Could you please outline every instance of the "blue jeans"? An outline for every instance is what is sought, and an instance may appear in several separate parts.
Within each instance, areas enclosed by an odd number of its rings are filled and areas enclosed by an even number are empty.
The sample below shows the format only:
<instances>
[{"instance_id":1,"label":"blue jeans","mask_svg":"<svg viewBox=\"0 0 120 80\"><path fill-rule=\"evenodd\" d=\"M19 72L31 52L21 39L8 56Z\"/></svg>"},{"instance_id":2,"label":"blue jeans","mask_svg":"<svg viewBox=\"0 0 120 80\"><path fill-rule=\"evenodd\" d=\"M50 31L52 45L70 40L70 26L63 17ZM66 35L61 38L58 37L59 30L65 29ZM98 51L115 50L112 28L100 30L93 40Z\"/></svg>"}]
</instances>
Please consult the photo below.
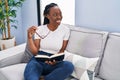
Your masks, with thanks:
<instances>
[{"instance_id":1,"label":"blue jeans","mask_svg":"<svg viewBox=\"0 0 120 80\"><path fill-rule=\"evenodd\" d=\"M63 80L69 76L73 71L74 67L72 63L67 61L63 61L59 62L54 65L50 65L43 62L37 61L34 56L33 56L29 62L28 63L26 67L24 72L24 76L25 80L39 80L41 75L44 75L44 79L47 80Z\"/></svg>"}]
</instances>

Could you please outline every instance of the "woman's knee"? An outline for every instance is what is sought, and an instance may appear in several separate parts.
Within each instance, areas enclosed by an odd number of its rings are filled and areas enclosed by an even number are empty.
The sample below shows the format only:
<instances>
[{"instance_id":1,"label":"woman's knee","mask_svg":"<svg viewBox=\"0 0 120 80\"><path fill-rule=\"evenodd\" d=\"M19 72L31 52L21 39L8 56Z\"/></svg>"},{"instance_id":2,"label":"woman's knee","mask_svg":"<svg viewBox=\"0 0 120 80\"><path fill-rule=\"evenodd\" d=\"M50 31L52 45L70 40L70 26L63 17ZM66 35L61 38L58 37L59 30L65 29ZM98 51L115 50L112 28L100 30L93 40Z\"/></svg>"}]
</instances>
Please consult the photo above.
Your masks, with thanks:
<instances>
[{"instance_id":1,"label":"woman's knee","mask_svg":"<svg viewBox=\"0 0 120 80\"><path fill-rule=\"evenodd\" d=\"M68 73L72 73L74 69L74 67L72 63L67 61L64 61L64 67L65 71L70 72Z\"/></svg>"},{"instance_id":2,"label":"woman's knee","mask_svg":"<svg viewBox=\"0 0 120 80\"><path fill-rule=\"evenodd\" d=\"M35 60L31 60L27 65L24 72L24 76L25 80L39 80L39 78L43 70L43 68L41 64L40 64Z\"/></svg>"},{"instance_id":3,"label":"woman's knee","mask_svg":"<svg viewBox=\"0 0 120 80\"><path fill-rule=\"evenodd\" d=\"M33 60L31 60L27 65L24 72L24 75L31 75L31 73L37 73L38 74L39 73L40 75L40 71L41 73L43 69L42 65L40 65L37 61Z\"/></svg>"},{"instance_id":4,"label":"woman's knee","mask_svg":"<svg viewBox=\"0 0 120 80\"><path fill-rule=\"evenodd\" d=\"M42 68L42 66L35 60L31 60L27 65L28 67L37 68Z\"/></svg>"}]
</instances>

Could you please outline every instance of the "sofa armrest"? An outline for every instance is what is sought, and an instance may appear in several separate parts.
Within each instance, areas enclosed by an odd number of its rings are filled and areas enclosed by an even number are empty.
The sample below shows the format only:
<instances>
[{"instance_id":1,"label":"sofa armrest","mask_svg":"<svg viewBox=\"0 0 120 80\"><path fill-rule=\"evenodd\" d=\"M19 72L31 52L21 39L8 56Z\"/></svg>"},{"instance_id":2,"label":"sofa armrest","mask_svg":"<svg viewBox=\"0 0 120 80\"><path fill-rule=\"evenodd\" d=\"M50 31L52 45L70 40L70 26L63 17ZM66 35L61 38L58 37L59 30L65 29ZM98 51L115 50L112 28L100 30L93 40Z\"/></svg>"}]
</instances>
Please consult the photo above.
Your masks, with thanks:
<instances>
[{"instance_id":1,"label":"sofa armrest","mask_svg":"<svg viewBox=\"0 0 120 80\"><path fill-rule=\"evenodd\" d=\"M19 63L21 63L22 59L23 58L25 49L26 43L22 43L24 44L21 44L17 46L4 50L0 51L0 68L11 65Z\"/></svg>"}]
</instances>

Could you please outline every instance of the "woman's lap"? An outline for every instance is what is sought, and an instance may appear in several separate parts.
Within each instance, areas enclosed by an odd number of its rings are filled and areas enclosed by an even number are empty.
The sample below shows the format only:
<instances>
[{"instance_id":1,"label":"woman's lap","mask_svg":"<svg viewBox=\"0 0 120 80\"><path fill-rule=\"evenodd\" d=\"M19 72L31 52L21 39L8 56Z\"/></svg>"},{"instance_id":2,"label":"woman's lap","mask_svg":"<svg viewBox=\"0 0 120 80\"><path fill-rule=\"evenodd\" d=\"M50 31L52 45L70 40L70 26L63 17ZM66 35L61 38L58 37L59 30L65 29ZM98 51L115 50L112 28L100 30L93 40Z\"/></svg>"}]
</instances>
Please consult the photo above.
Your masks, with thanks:
<instances>
[{"instance_id":1,"label":"woman's lap","mask_svg":"<svg viewBox=\"0 0 120 80\"><path fill-rule=\"evenodd\" d=\"M25 80L39 80L39 78L41 75L45 75L45 80L55 80L55 79L59 80L58 78L60 77L60 80L64 80L63 78L65 78L71 74L73 70L73 66L72 63L68 62L69 61L64 61L60 62L55 65L49 65L45 63L36 61L37 60L33 57L29 62L26 67L24 74Z\"/></svg>"}]
</instances>

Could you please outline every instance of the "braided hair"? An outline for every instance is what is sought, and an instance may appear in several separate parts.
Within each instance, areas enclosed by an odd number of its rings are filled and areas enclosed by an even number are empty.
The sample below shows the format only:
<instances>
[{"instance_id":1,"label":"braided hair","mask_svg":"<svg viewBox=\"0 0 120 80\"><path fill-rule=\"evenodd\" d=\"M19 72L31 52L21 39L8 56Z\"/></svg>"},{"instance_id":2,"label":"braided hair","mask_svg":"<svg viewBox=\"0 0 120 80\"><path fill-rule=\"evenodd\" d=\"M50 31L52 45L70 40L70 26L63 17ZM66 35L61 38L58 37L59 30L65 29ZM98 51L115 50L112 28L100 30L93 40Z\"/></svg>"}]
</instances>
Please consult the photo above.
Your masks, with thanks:
<instances>
[{"instance_id":1,"label":"braided hair","mask_svg":"<svg viewBox=\"0 0 120 80\"><path fill-rule=\"evenodd\" d=\"M46 5L46 7L45 7L43 15L44 15L44 20L43 24L46 25L44 24L49 24L49 20L46 16L48 13L49 15L50 9L51 8L55 6L59 6L58 5L54 3L49 3L51 4Z\"/></svg>"}]
</instances>

